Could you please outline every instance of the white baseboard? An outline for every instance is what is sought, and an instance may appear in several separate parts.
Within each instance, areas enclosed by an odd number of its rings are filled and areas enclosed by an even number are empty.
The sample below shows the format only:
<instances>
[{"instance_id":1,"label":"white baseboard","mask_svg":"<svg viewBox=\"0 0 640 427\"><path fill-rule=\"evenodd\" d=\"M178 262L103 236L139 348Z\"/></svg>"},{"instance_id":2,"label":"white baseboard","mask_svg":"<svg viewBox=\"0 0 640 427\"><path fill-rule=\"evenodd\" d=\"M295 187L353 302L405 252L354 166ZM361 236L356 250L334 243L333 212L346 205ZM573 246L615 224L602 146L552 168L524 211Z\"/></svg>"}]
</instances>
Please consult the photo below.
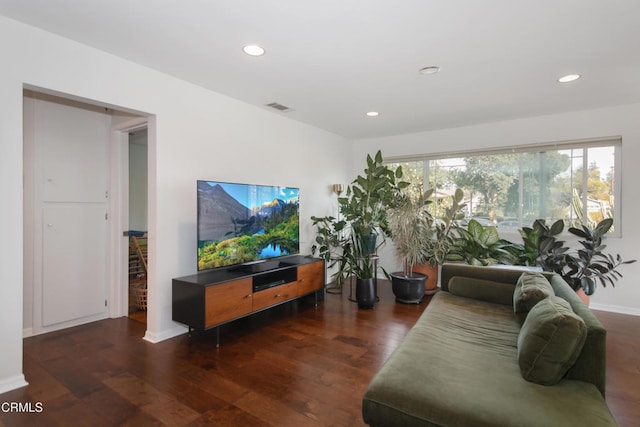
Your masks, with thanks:
<instances>
[{"instance_id":1,"label":"white baseboard","mask_svg":"<svg viewBox=\"0 0 640 427\"><path fill-rule=\"evenodd\" d=\"M622 314L637 316L640 316L640 308L635 308L620 306L592 303L588 307L594 310L597 310Z\"/></svg>"},{"instance_id":2,"label":"white baseboard","mask_svg":"<svg viewBox=\"0 0 640 427\"><path fill-rule=\"evenodd\" d=\"M26 386L28 385L23 374L19 374L5 379L0 380L0 394Z\"/></svg>"},{"instance_id":3,"label":"white baseboard","mask_svg":"<svg viewBox=\"0 0 640 427\"><path fill-rule=\"evenodd\" d=\"M24 328L23 331L23 338L27 338L33 336L33 328L31 327L27 328Z\"/></svg>"},{"instance_id":4,"label":"white baseboard","mask_svg":"<svg viewBox=\"0 0 640 427\"><path fill-rule=\"evenodd\" d=\"M188 328L182 325L177 325L170 329L157 333L151 332L147 330L143 339L154 344L183 334L187 332Z\"/></svg>"}]
</instances>

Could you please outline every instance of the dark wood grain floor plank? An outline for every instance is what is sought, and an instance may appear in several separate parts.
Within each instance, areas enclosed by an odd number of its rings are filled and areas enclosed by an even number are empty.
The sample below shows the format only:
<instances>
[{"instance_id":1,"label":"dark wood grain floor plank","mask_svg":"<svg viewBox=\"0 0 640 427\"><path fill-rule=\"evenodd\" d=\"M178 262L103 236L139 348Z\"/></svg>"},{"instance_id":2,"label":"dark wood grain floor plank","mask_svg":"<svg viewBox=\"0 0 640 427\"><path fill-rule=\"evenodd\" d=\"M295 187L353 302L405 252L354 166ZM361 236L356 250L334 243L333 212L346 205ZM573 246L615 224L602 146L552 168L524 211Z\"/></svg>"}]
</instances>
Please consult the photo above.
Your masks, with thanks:
<instances>
[{"instance_id":1,"label":"dark wood grain floor plank","mask_svg":"<svg viewBox=\"0 0 640 427\"><path fill-rule=\"evenodd\" d=\"M112 426L361 426L361 399L368 382L405 336L427 305L428 299L421 305L396 304L387 283L380 280L379 289L381 300L373 310L358 310L356 305L348 300L348 287L343 295L329 295L315 308L313 301L288 304L221 328L221 348L215 347L215 334L211 332L179 337L156 344L144 342L145 325L127 318L105 320L24 340L24 370L29 386L0 395L3 401L42 402L43 413L0 413L0 426L62 426L73 425ZM607 401L621 427L636 426L640 411L640 317L596 311L608 331L607 354Z\"/></svg>"}]
</instances>

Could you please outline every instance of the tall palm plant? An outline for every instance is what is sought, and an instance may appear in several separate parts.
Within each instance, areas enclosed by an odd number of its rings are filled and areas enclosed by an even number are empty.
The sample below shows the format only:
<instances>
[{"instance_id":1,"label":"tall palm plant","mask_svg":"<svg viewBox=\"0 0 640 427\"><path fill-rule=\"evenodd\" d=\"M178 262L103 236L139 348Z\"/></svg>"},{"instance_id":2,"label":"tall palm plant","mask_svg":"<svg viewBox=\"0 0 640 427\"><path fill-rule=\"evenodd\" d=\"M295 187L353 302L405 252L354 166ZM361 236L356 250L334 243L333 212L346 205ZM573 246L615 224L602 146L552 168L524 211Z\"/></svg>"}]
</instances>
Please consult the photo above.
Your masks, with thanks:
<instances>
[{"instance_id":1,"label":"tall palm plant","mask_svg":"<svg viewBox=\"0 0 640 427\"><path fill-rule=\"evenodd\" d=\"M405 278L413 275L413 265L426 263L431 254L425 242L431 239L433 219L427 209L433 190L428 190L423 193L420 188L415 196L407 192L399 191L394 202L390 206L388 217L389 233L397 253L401 259Z\"/></svg>"}]
</instances>

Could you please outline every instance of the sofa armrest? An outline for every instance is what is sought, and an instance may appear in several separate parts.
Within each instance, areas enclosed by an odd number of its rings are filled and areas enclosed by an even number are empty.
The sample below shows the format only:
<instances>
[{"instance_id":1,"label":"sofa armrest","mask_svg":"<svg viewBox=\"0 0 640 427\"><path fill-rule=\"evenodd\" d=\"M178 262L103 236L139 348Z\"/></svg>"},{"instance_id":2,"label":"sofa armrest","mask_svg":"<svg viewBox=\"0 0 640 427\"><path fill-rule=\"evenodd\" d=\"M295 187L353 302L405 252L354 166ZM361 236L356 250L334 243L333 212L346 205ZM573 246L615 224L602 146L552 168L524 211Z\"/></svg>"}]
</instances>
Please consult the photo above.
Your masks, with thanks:
<instances>
[{"instance_id":1,"label":"sofa armrest","mask_svg":"<svg viewBox=\"0 0 640 427\"><path fill-rule=\"evenodd\" d=\"M605 396L606 370L606 330L601 323L593 313L582 301L577 295L575 291L557 274L550 274L548 277L556 295L568 301L573 311L583 319L587 327L587 337L580 355L573 366L572 366L565 377L572 379L590 382L596 386L603 396Z\"/></svg>"}]
</instances>

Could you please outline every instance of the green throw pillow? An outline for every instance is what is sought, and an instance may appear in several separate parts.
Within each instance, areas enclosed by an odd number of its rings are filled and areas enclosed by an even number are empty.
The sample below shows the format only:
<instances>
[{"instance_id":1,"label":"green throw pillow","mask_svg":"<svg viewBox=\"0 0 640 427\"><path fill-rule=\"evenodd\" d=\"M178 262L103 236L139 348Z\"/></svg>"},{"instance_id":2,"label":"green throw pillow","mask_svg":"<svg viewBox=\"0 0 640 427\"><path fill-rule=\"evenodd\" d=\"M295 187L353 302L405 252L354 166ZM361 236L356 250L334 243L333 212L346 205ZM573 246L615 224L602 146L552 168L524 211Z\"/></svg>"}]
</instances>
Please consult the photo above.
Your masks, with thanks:
<instances>
[{"instance_id":1,"label":"green throw pillow","mask_svg":"<svg viewBox=\"0 0 640 427\"><path fill-rule=\"evenodd\" d=\"M525 321L527 314L537 303L546 298L555 294L551 285L547 279L542 273L530 272L524 272L517 281L513 296L513 300L514 314L521 324Z\"/></svg>"},{"instance_id":2,"label":"green throw pillow","mask_svg":"<svg viewBox=\"0 0 640 427\"><path fill-rule=\"evenodd\" d=\"M506 305L511 305L513 300L514 285L506 283L493 281L461 276L453 276L449 281L448 286L449 292L454 295L470 298Z\"/></svg>"},{"instance_id":3,"label":"green throw pillow","mask_svg":"<svg viewBox=\"0 0 640 427\"><path fill-rule=\"evenodd\" d=\"M557 383L574 364L582 350L587 334L586 326L582 318L574 313L567 301L559 297L552 296L541 301L531 309L521 329L517 343L517 357L522 376L525 380L545 385L552 385Z\"/></svg>"}]
</instances>

